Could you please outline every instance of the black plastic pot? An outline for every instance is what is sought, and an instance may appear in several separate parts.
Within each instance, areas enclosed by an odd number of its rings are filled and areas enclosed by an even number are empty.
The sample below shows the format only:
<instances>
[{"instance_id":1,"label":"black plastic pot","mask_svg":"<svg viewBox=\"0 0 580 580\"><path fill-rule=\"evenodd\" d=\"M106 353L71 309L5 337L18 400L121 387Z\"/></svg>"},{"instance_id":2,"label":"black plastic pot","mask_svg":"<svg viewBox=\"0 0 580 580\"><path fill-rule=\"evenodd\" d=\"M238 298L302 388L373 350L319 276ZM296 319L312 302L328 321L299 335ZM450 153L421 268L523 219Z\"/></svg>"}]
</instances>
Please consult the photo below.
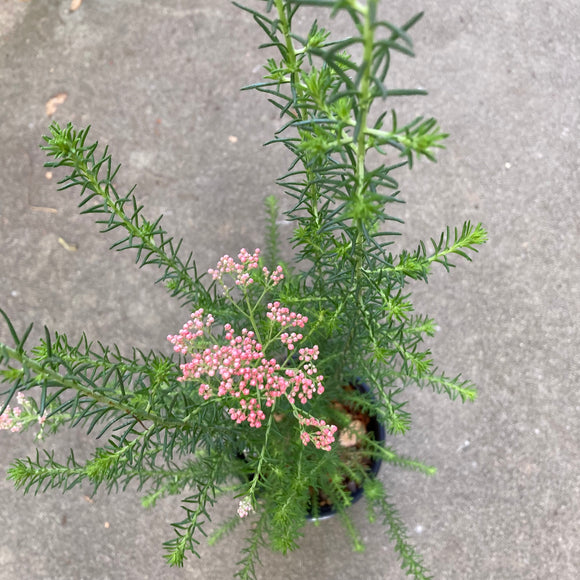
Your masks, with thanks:
<instances>
[{"instance_id":1,"label":"black plastic pot","mask_svg":"<svg viewBox=\"0 0 580 580\"><path fill-rule=\"evenodd\" d=\"M369 417L369 422L366 429L367 433L372 433L376 442L384 443L386 436L386 431L384 426L374 417ZM318 514L315 518L311 513L307 515L307 519L313 521L318 521L329 518L336 515L337 511L330 505L324 505L319 508ZM369 471L375 477L379 472L382 460L373 459L369 467ZM357 489L351 492L352 500L352 505L360 500L364 493L364 487L357 487ZM371 388L365 383L359 380L356 384L351 385L362 393L367 393L371 392Z\"/></svg>"},{"instance_id":2,"label":"black plastic pot","mask_svg":"<svg viewBox=\"0 0 580 580\"><path fill-rule=\"evenodd\" d=\"M384 443L386 436L386 431L384 426L374 417L369 417L369 421L366 428L366 433L372 433L375 441ZM331 505L324 505L319 507L318 515L314 516L311 512L306 515L306 519L310 521L318 521L330 518L338 513ZM375 477L379 472L382 460L373 459L369 466L369 472ZM353 491L351 491L352 503L353 504L360 500L364 493L364 487L358 487ZM370 387L362 381L357 381L357 384L351 385L362 393L367 393L371 392ZM245 460L245 454L241 453L237 455L239 459Z\"/></svg>"}]
</instances>

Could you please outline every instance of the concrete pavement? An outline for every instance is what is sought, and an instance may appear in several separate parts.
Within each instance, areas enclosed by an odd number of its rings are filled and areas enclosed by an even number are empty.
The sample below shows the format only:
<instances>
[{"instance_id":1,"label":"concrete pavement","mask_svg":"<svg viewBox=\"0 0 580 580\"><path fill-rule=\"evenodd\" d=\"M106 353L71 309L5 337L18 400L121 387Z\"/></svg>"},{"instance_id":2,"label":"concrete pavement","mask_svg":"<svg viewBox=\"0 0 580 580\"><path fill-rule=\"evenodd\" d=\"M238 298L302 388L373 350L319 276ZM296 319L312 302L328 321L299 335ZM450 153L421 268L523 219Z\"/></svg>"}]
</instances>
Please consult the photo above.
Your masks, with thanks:
<instances>
[{"instance_id":1,"label":"concrete pavement","mask_svg":"<svg viewBox=\"0 0 580 580\"><path fill-rule=\"evenodd\" d=\"M435 115L451 136L437 166L423 161L409 174L400 173L407 227L403 242L408 247L468 218L486 223L491 240L473 262L434 276L428 287L416 286L416 308L434 316L441 329L431 345L438 363L451 374L462 372L477 383L481 393L476 403L463 406L427 392L411 392L414 429L394 446L439 467L434 478L393 470L381 472L425 562L439 580L576 580L580 573L580 421L578 337L580 272L578 256L580 92L580 9L574 0L504 0L472 1L399 0L383 4L383 11L399 24L421 9L427 13L413 33L418 57L413 63L395 61L394 85L426 86L430 96L400 104L401 113ZM262 244L262 199L277 190L273 180L287 168L284 151L261 146L278 126L275 111L257 94L238 92L239 87L259 79L264 56L255 48L262 39L253 21L225 0L114 0L86 1L72 13L69 0L4 0L0 5L0 156L2 171L0 190L0 304L21 328L32 320L39 336L44 324L75 337L83 331L104 342L167 349L164 337L181 326L185 312L160 288L151 287L157 272L136 269L130 256L106 251L113 239L100 235L89 216L78 216L75 190L56 193L56 174L49 180L38 145L50 122L44 107L53 96L67 94L51 118L93 128L93 133L123 165L118 183L129 187L135 182L149 217L164 213L166 228L183 236L204 269L225 253ZM135 494L86 498L87 490L25 498L0 477L0 579L226 579L232 577L244 534L239 533L212 549L202 544L202 560L190 558L182 571L165 567L160 544L173 534L168 523L179 519L179 498L168 498L152 511L143 511ZM285 558L263 552L261 578L272 580L395 580L404 577L383 529L366 523L363 501L352 510L368 546L365 554L353 554L338 520L306 528L302 549ZM32 438L0 432L0 472L13 458L33 454ZM65 432L46 442L63 455L72 444L88 454L94 443L80 432ZM231 512L234 504L225 500L217 507L216 522ZM6 328L0 327L0 339L8 340Z\"/></svg>"}]
</instances>

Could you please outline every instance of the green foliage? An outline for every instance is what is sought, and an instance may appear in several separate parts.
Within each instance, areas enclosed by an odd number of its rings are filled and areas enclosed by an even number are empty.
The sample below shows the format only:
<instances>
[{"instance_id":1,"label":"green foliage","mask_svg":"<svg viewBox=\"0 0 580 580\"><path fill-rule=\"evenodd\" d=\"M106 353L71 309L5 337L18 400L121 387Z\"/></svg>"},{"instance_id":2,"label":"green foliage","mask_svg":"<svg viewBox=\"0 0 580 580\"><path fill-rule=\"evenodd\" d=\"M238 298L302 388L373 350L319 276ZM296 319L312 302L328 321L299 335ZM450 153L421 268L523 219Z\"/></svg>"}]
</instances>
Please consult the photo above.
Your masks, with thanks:
<instances>
[{"instance_id":1,"label":"green foliage","mask_svg":"<svg viewBox=\"0 0 580 580\"><path fill-rule=\"evenodd\" d=\"M264 259L267 267L272 271L280 262L279 235L279 230L277 222L279 215L278 203L274 195L270 195L265 199L266 219L266 236L265 243L266 249Z\"/></svg>"},{"instance_id":2,"label":"green foliage","mask_svg":"<svg viewBox=\"0 0 580 580\"><path fill-rule=\"evenodd\" d=\"M43 137L47 144L41 148L54 160L44 165L51 168L66 167L72 171L59 182L61 191L76 186L80 187L80 202L81 214L97 214L96 223L102 226L100 232L124 231L124 236L110 247L118 251L135 250L135 262L140 266L153 265L162 270L162 274L158 281L165 284L172 296L183 298L185 304L213 305L213 300L202 282L203 275L198 276L191 251L184 262L179 255L183 240L175 242L161 226L162 216L152 222L142 215L142 207L133 194L134 188L124 195L119 194L113 184L121 165L114 166L107 147L101 154L97 154L98 143L86 145L89 129L77 130L70 124L62 129L55 121L50 127L51 135Z\"/></svg>"},{"instance_id":3,"label":"green foliage","mask_svg":"<svg viewBox=\"0 0 580 580\"><path fill-rule=\"evenodd\" d=\"M395 507L389 502L382 485L379 480L374 480L365 487L365 491L370 520L374 521L378 515L383 517L383 525L387 527L389 531L389 535L402 562L401 566L407 575L413 576L417 580L429 580L433 578L423 564L421 556L417 554L415 548L409 543L405 526L400 517Z\"/></svg>"},{"instance_id":4,"label":"green foliage","mask_svg":"<svg viewBox=\"0 0 580 580\"><path fill-rule=\"evenodd\" d=\"M402 225L397 213L401 199L395 172L423 157L433 162L446 137L435 119L418 117L401 124L390 103L393 98L426 94L421 90L391 87L387 80L393 53L414 57L410 30L422 18L420 13L401 25L377 18L377 0L262 0L262 11L243 6L267 37L264 46L279 53L266 61L264 81L245 88L264 93L279 113L281 126L270 143L284 146L292 155L292 164L277 181L292 204L284 216L294 226L290 241L295 251L295 262L285 267L283 284L220 292L215 282L198 273L192 253L182 255L182 244L164 230L160 219L147 220L133 190L119 195L114 184L118 171L106 147L102 153L88 139L89 130L52 124L44 146L51 168L67 168L70 172L60 181L61 189L79 188L81 214L94 214L103 233L121 233L110 248L134 253L138 267L154 266L161 272L158 281L186 306L211 312L219 323L243 324L270 346L273 325L258 319L258 304L275 299L309 317L306 341L319 346L318 370L324 375L325 394L306 403L307 412L348 430L351 419L343 410L349 408L379 419L390 435L404 434L412 424L404 390L410 387L428 388L464 402L475 399L475 385L460 376L451 377L437 370L423 340L434 335L435 322L414 312L409 286L412 281L428 281L434 263L449 271L457 257L468 260L488 238L482 224L450 228L412 251L390 252ZM37 419L49 433L62 426L80 427L104 442L88 460L79 461L72 450L65 460L57 460L53 451L37 451L35 458L15 459L7 475L19 490L36 493L55 488L66 490L83 483L111 492L136 484L148 508L167 495L182 495L183 519L173 524L174 537L164 544L168 564L181 567L188 552L198 555L199 534L205 535L211 507L227 489L254 511L236 577L254 580L260 551L265 546L285 553L297 547L306 514L320 516L319 494L331 500L357 550L363 550L361 538L346 511L352 501L345 480L365 488L370 521L382 519L406 573L417 579L429 578L421 559L408 541L405 528L382 485L360 461L360 456L429 475L436 470L415 459L402 456L369 434L358 434L357 451L349 454L337 443L328 451L301 444L293 405L271 407L260 429L230 420L226 406L199 394L201 379L179 380L184 357L134 349L130 353L83 338L75 342L64 335L47 331L37 347L25 348L32 326L19 335L6 314L0 310L12 336L13 346L0 344L0 380L5 384L0 415L28 396L27 428ZM314 21L305 38L295 33L294 22L304 5L350 17L354 34L339 41ZM272 271L279 262L278 202L272 195L266 199L266 250L263 264ZM211 544L237 528L241 518L233 515L210 536ZM371 394L345 388L362 378L373 388ZM292 364L292 355L281 351L274 354Z\"/></svg>"}]
</instances>

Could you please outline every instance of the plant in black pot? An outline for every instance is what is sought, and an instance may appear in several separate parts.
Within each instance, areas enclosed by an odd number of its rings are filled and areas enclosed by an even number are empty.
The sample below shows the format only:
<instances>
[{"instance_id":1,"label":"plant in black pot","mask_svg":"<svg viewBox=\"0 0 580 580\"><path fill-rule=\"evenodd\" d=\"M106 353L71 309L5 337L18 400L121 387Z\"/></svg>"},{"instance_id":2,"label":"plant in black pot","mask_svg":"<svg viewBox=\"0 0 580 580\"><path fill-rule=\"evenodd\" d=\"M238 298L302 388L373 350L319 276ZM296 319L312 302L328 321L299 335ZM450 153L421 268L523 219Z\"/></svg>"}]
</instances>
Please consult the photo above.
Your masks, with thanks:
<instances>
[{"instance_id":1,"label":"plant in black pot","mask_svg":"<svg viewBox=\"0 0 580 580\"><path fill-rule=\"evenodd\" d=\"M449 269L455 256L470 259L468 253L487 240L483 226L466 223L408 251L393 252L393 239L402 233L396 172L422 156L432 160L445 137L434 119L417 118L400 124L390 101L425 92L389 87L386 81L393 53L414 56L409 31L421 15L399 26L377 17L377 0L264 0L244 10L253 17L278 57L268 59L264 81L248 88L263 92L280 113L281 125L272 142L285 146L294 158L279 182L289 208L284 216L294 225L290 241L295 256L283 263L278 256L277 199L267 198L268 229L265 252L241 250L237 257L223 256L209 274L199 274L193 257L161 227L161 219L147 221L133 193L118 193L113 182L117 171L109 154L88 141L88 131L52 124L43 148L52 159L47 166L68 169L61 188L79 187L82 212L95 215L104 232L122 233L112 247L136 253L137 263L160 269L160 282L193 313L179 332L168 337L175 352L126 352L81 338L78 342L48 331L37 347L26 348L30 328L19 334L3 311L15 344L0 344L1 376L5 384L0 427L18 432L40 422L42 435L59 427L82 427L107 440L87 462L78 462L73 453L60 461L49 451L12 463L8 477L26 492L58 487L67 490L83 481L110 491L137 481L147 506L164 496L183 494L184 519L173 524L175 536L164 544L170 565L181 565L188 552L196 554L196 545L219 494L232 491L239 501L230 518L209 537L213 543L243 522L249 535L237 576L253 579L260 545L284 552L295 549L307 519L320 520L331 512L340 516L357 550L363 547L347 508L364 492L370 519L382 519L407 572L417 578L428 577L420 558L406 540L405 528L377 476L378 466L411 468L428 474L434 470L414 459L399 455L389 443L411 426L404 389L417 384L468 402L476 396L472 383L437 372L422 339L434 334L434 320L414 313L408 286L410 281L427 280L434 263ZM296 17L306 4L351 18L354 35L338 41L314 22L304 36L293 30Z\"/></svg>"}]
</instances>

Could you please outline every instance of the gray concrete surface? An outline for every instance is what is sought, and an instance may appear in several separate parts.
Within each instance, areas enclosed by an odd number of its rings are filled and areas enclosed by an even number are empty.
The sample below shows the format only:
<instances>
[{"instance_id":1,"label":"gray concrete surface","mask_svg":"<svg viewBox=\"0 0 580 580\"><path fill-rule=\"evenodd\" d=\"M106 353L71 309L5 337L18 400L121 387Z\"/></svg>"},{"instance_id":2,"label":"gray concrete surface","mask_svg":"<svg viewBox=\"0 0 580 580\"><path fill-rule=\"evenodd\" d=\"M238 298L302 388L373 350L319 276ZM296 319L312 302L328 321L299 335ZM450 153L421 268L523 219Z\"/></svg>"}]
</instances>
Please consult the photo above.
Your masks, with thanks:
<instances>
[{"instance_id":1,"label":"gray concrete surface","mask_svg":"<svg viewBox=\"0 0 580 580\"><path fill-rule=\"evenodd\" d=\"M423 9L427 16L414 32L418 59L397 70L393 84L428 87L431 96L401 104L401 112L434 114L452 135L437 165L422 163L411 173L400 175L406 206L401 210L407 222L403 242L407 247L467 218L487 224L491 240L474 262L416 288L417 307L436 317L441 329L431 345L438 363L451 373L463 372L481 387L478 402L464 406L426 392L410 392L414 429L395 445L439 467L435 478L385 469L381 474L408 525L411 536L436 578L443 580L575 580L580 574L580 422L578 333L579 311L579 214L580 8L575 0L503 0L440 2L433 0L395 0L382 6L396 23ZM180 325L185 314L160 288L151 288L156 272L136 269L130 256L107 253L111 239L99 235L89 216L78 216L76 191L56 193L56 174L49 181L38 145L49 124L44 104L57 93L68 93L53 118L93 127L93 136L110 145L116 160L123 163L120 184L136 184L148 216L164 213L167 228L183 236L204 269L224 253L261 244L261 201L276 189L272 180L286 168L283 151L261 147L277 125L276 115L259 95L237 92L240 86L259 79L263 56L255 47L261 39L253 22L224 0L85 0L77 12L69 12L70 0L2 0L0 7L0 240L0 304L22 328L28 321L76 336L82 332L106 342L166 349L164 337ZM202 560L189 559L182 570L167 569L161 558L161 543L172 536L168 523L180 517L177 497L146 513L133 493L86 500L85 489L25 498L2 478L0 482L0 579L224 579L232 576L242 542L242 533L211 550L202 543ZM352 510L368 546L365 554L353 554L338 521L306 528L302 549L285 558L264 552L261 578L276 580L395 580L404 577L383 530L366 523L362 502ZM14 458L33 453L32 438L0 432L0 471ZM46 442L62 454L73 444L88 454L94 443L80 432L66 432ZM217 522L234 508L227 499L217 507ZM79 248L72 253L57 242L59 237Z\"/></svg>"}]
</instances>

